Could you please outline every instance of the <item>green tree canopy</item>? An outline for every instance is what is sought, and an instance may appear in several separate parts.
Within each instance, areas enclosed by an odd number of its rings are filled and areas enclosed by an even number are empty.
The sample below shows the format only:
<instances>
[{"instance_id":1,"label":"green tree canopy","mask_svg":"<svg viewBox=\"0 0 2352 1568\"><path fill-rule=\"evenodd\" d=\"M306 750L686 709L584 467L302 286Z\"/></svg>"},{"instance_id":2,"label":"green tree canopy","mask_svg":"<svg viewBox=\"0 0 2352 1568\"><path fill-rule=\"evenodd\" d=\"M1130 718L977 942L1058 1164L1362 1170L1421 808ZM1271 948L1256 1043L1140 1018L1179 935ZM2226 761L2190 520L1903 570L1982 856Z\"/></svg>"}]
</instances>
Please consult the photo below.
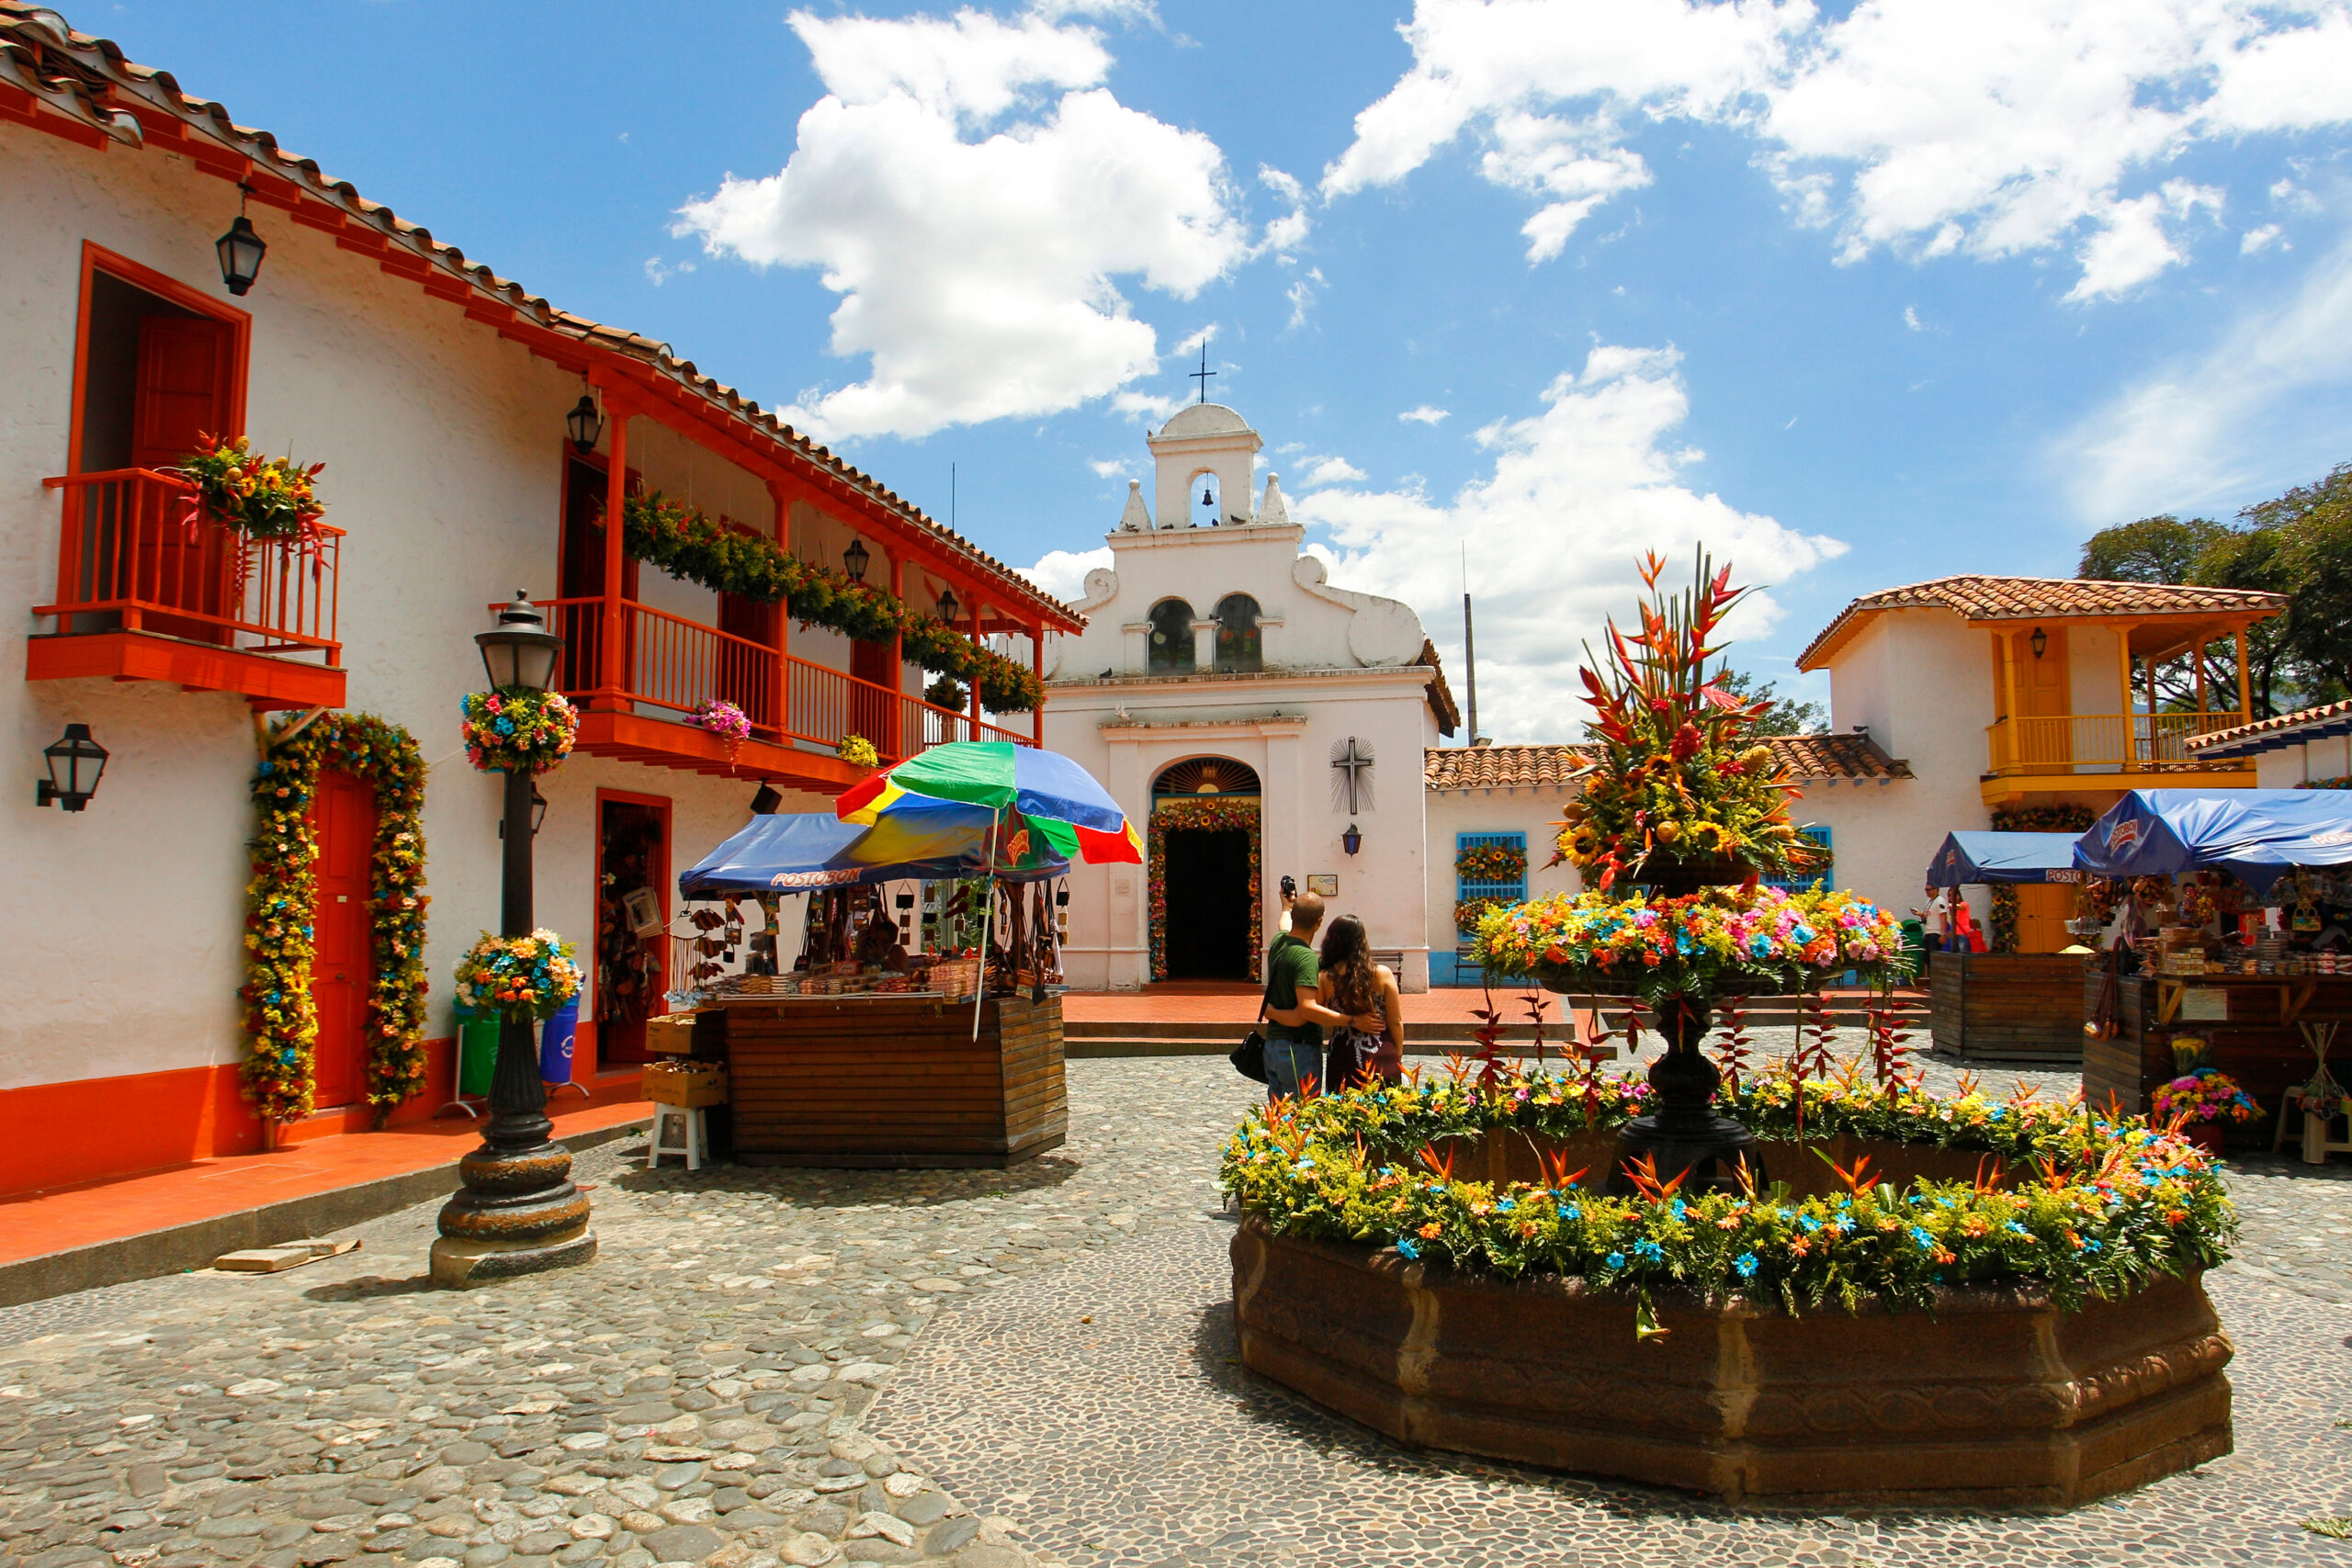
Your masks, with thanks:
<instances>
[{"instance_id":1,"label":"green tree canopy","mask_svg":"<svg viewBox=\"0 0 2352 1568\"><path fill-rule=\"evenodd\" d=\"M2161 514L2100 530L2084 544L2078 571L2078 579L2178 584L2199 581L2193 575L2199 554L2231 530L2222 524L2204 518L2183 520L2169 514Z\"/></svg>"},{"instance_id":2,"label":"green tree canopy","mask_svg":"<svg viewBox=\"0 0 2352 1568\"><path fill-rule=\"evenodd\" d=\"M1755 677L1749 672L1726 667L1718 672L1714 682L1730 694L1750 704L1762 701L1771 704L1751 731L1758 736L1788 736L1818 733L1827 728L1827 715L1822 704L1776 695L1776 683Z\"/></svg>"}]
</instances>

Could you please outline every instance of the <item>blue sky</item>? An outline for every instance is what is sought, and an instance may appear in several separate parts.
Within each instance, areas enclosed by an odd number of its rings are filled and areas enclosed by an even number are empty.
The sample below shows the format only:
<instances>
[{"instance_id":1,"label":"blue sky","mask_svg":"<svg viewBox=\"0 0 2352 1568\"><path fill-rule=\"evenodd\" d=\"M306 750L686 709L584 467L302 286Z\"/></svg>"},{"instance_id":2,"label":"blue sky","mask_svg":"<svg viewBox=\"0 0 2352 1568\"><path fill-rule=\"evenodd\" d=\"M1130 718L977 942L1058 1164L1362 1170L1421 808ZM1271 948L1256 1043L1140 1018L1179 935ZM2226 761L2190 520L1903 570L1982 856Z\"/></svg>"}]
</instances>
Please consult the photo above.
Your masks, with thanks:
<instances>
[{"instance_id":1,"label":"blue sky","mask_svg":"<svg viewBox=\"0 0 2352 1568\"><path fill-rule=\"evenodd\" d=\"M2090 529L2160 510L2222 515L2352 457L2352 270L2343 160L2352 112L2352 17L2341 2L1889 0L1866 7L1642 0L1048 4L1037 9L572 2L502 10L424 0L123 0L67 15L560 306L650 333L809 428L943 517L989 548L1070 592L1145 463L1144 430L1193 391L1193 344L1207 331L1216 396L1245 412L1338 581L1408 598L1454 653L1463 550L1479 603L1482 718L1498 739L1568 739L1581 719L1566 685L1580 638L1630 601L1634 555L1704 541L1766 588L1736 657L1771 678L1853 594L1953 571L2065 575Z\"/></svg>"}]
</instances>

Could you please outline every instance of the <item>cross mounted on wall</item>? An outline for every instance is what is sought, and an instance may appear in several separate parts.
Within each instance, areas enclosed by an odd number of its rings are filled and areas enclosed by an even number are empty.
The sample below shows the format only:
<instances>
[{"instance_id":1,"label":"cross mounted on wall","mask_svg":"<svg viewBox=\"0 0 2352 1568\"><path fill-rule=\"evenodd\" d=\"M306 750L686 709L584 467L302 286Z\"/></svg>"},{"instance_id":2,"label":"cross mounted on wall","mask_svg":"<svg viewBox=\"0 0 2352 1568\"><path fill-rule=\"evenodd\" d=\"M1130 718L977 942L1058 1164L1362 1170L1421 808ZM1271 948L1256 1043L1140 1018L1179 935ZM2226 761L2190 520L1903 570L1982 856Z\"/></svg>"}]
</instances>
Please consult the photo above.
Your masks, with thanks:
<instances>
[{"instance_id":1,"label":"cross mounted on wall","mask_svg":"<svg viewBox=\"0 0 2352 1568\"><path fill-rule=\"evenodd\" d=\"M1201 369L1188 374L1191 378L1194 378L1200 382L1200 402L1204 404L1206 400L1206 380L1219 373L1208 368L1205 354L1206 340L1204 337L1202 347Z\"/></svg>"},{"instance_id":2,"label":"cross mounted on wall","mask_svg":"<svg viewBox=\"0 0 2352 1568\"><path fill-rule=\"evenodd\" d=\"M1344 794L1348 814L1352 816L1361 813L1360 799L1368 802L1370 795L1369 773L1374 763L1372 750L1351 736L1333 749L1331 755L1335 801Z\"/></svg>"}]
</instances>

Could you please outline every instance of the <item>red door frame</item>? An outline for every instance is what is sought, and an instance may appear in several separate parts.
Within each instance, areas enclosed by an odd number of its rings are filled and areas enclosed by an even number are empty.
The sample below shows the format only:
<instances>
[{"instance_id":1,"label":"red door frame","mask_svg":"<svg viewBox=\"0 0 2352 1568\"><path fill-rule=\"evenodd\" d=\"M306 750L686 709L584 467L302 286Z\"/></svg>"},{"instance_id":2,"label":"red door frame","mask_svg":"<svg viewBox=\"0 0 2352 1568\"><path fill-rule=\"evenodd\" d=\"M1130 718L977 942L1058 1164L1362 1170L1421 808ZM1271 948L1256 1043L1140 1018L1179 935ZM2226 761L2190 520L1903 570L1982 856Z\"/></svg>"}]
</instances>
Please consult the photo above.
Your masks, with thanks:
<instances>
[{"instance_id":1,"label":"red door frame","mask_svg":"<svg viewBox=\"0 0 2352 1568\"><path fill-rule=\"evenodd\" d=\"M595 956L601 928L601 904L604 883L603 814L606 803L634 805L654 810L662 823L658 876L654 886L662 900L665 930L671 915L673 826L673 798L599 786L594 798L593 873L590 912L590 968L592 982L597 983ZM590 1051L585 1054L585 1076L592 1077L601 1069L602 1038L592 1035ZM661 950L662 985L667 989L669 953L665 939ZM575 1037L574 1079L583 1077L582 1055ZM633 1070L635 1064L622 1064L612 1069L616 1072ZM598 1023L592 1014L586 1024Z\"/></svg>"},{"instance_id":2,"label":"red door frame","mask_svg":"<svg viewBox=\"0 0 2352 1568\"><path fill-rule=\"evenodd\" d=\"M101 270L182 308L228 324L232 333L230 374L226 392L227 429L218 434L244 434L252 318L244 310L224 304L179 281L86 240L82 250L66 473L82 473L83 423L85 397L93 274Z\"/></svg>"}]
</instances>

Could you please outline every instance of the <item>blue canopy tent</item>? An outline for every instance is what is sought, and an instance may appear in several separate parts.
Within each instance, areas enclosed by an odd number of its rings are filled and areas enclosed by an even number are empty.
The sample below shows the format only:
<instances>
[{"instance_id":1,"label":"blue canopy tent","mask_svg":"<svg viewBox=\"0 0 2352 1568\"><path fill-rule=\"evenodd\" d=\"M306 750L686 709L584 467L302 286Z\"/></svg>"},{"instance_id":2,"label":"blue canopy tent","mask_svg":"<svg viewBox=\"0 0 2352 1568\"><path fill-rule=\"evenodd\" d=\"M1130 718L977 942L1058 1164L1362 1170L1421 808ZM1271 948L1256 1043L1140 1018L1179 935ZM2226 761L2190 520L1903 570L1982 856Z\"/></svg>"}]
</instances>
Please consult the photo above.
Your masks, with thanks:
<instances>
[{"instance_id":1,"label":"blue canopy tent","mask_svg":"<svg viewBox=\"0 0 2352 1568\"><path fill-rule=\"evenodd\" d=\"M759 816L679 877L680 896L692 899L778 892L795 892L913 879L944 880L995 876L1010 882L1028 883L1066 874L1069 864L1037 835L1002 830L991 854L990 833L995 814L984 807L944 804L936 809L901 812L872 827L841 822L831 812Z\"/></svg>"},{"instance_id":2,"label":"blue canopy tent","mask_svg":"<svg viewBox=\"0 0 2352 1568\"><path fill-rule=\"evenodd\" d=\"M2078 882L2082 874L2075 868L2075 834L1955 830L1949 834L1929 864L1926 880L1928 886L1941 887L1977 884Z\"/></svg>"},{"instance_id":3,"label":"blue canopy tent","mask_svg":"<svg viewBox=\"0 0 2352 1568\"><path fill-rule=\"evenodd\" d=\"M2295 866L2352 864L2352 794L2325 790L2256 789L2222 791L2137 790L2127 793L2075 841L2074 862L2080 869L2107 877L2170 874L2202 869L2228 871L2260 893Z\"/></svg>"}]
</instances>

